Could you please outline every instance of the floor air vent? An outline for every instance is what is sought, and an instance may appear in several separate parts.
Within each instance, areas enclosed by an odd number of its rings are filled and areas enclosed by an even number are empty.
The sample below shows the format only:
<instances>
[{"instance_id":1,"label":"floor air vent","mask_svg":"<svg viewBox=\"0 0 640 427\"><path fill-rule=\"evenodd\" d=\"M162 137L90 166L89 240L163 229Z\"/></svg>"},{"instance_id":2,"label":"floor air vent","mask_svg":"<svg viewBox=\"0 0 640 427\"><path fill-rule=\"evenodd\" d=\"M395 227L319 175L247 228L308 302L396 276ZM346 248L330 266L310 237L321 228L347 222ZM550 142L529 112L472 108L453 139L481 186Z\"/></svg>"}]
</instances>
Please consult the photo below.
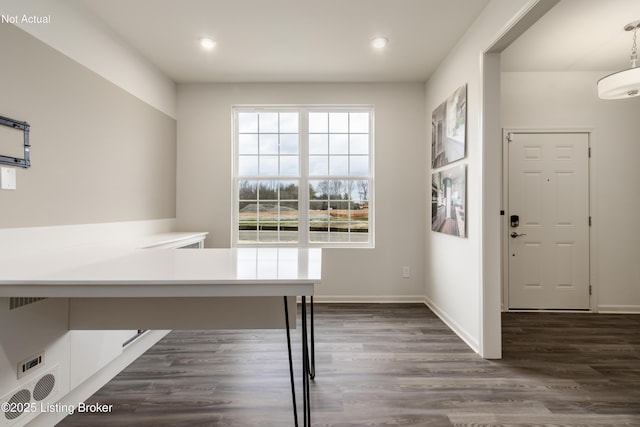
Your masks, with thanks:
<instances>
[{"instance_id":1,"label":"floor air vent","mask_svg":"<svg viewBox=\"0 0 640 427\"><path fill-rule=\"evenodd\" d=\"M26 383L0 398L0 406L3 410L0 414L0 427L24 425L26 422L35 418L48 403L53 403L59 389L58 379L59 375L59 364L52 368L43 372L31 381Z\"/></svg>"},{"instance_id":2,"label":"floor air vent","mask_svg":"<svg viewBox=\"0 0 640 427\"><path fill-rule=\"evenodd\" d=\"M35 385L33 391L33 398L37 401L41 401L48 397L54 389L56 381L55 376L49 373L40 378Z\"/></svg>"},{"instance_id":3,"label":"floor air vent","mask_svg":"<svg viewBox=\"0 0 640 427\"><path fill-rule=\"evenodd\" d=\"M28 409L28 405L31 400L31 394L29 390L25 389L21 389L14 394L8 399L6 408L3 407L4 415L7 420L12 420L17 418L23 414Z\"/></svg>"},{"instance_id":4,"label":"floor air vent","mask_svg":"<svg viewBox=\"0 0 640 427\"><path fill-rule=\"evenodd\" d=\"M45 299L47 298L37 297L10 297L9 300L9 309L11 310L16 309L23 306L28 305L41 300Z\"/></svg>"}]
</instances>

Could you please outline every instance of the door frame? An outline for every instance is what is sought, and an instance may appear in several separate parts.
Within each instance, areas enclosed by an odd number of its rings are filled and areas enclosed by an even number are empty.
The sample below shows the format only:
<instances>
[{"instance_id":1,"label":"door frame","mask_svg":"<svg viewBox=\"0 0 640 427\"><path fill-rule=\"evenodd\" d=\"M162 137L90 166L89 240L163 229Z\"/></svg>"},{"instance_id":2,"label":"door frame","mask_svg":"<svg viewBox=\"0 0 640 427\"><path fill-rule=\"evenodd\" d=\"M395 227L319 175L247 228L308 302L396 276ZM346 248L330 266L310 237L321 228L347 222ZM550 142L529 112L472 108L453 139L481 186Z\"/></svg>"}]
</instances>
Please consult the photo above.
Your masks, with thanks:
<instances>
[{"instance_id":1,"label":"door frame","mask_svg":"<svg viewBox=\"0 0 640 427\"><path fill-rule=\"evenodd\" d=\"M540 134L559 133L582 133L587 134L590 153L588 159L588 196L589 216L592 222L588 229L589 249L589 272L590 292L589 311L565 310L576 314L580 312L589 313L597 312L598 290L596 276L596 250L597 222L594 216L594 189L592 184L594 180L594 152L595 130L591 128L527 128L505 127L502 130L502 189L501 228L501 258L502 262L501 277L502 288L501 309L504 313L510 311L508 306L509 288L509 258L508 254L509 242L508 204L509 186L509 149L507 137L509 133L536 133ZM538 311L560 312L564 310L544 310L515 310L514 312Z\"/></svg>"}]
</instances>

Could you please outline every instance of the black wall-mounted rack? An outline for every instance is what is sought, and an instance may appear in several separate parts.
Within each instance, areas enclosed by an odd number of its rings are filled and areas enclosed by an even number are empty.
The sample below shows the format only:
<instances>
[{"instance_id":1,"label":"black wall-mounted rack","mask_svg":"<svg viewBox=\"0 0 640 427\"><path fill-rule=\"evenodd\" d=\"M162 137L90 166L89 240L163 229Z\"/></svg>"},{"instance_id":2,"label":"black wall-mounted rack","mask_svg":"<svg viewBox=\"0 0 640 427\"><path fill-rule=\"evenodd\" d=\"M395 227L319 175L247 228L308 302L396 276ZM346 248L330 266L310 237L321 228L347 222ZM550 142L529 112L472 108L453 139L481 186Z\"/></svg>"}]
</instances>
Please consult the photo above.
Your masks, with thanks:
<instances>
[{"instance_id":1,"label":"black wall-mounted rack","mask_svg":"<svg viewBox=\"0 0 640 427\"><path fill-rule=\"evenodd\" d=\"M30 158L30 149L29 136L30 126L27 122L19 121L5 117L0 116L0 125L9 127L23 131L24 149L24 157L22 158L0 155L0 164L4 164L26 168L31 167Z\"/></svg>"}]
</instances>

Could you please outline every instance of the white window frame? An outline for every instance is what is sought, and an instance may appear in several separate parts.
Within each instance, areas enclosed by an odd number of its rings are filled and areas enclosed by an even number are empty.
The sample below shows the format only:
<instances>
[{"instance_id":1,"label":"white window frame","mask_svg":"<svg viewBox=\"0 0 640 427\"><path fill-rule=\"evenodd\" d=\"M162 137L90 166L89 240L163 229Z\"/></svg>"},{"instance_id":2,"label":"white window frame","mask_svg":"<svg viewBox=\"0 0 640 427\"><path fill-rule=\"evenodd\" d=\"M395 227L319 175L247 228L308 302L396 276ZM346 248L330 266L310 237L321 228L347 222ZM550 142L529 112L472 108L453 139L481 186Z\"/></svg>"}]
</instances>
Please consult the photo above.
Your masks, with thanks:
<instances>
[{"instance_id":1,"label":"white window frame","mask_svg":"<svg viewBox=\"0 0 640 427\"><path fill-rule=\"evenodd\" d=\"M232 110L232 191L231 216L232 220L231 235L231 247L258 246L296 247L349 248L375 248L375 189L374 152L375 144L374 125L375 121L373 105L233 105ZM239 184L241 180L264 179L269 179L263 176L251 177L241 177L237 175L239 167L239 149L238 114L247 112L299 112L298 123L299 147L299 176L280 177L284 180L298 180L299 184L298 195L298 242L247 242L239 241ZM369 175L365 178L369 180L368 199L368 242L310 242L309 219L309 181L326 179L337 180L357 179L357 176L309 176L309 145L308 114L314 112L340 113L351 112L369 112L369 152L368 157Z\"/></svg>"}]
</instances>

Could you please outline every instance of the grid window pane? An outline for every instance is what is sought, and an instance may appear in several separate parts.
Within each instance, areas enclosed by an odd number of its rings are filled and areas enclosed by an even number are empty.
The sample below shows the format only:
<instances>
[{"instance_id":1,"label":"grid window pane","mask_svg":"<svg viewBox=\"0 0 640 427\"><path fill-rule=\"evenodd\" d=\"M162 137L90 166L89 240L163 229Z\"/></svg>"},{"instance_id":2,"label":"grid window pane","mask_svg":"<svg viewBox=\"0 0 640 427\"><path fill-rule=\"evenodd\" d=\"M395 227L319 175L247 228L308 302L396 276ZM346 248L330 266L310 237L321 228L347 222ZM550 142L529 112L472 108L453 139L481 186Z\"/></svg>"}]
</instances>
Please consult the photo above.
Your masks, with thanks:
<instances>
[{"instance_id":1,"label":"grid window pane","mask_svg":"<svg viewBox=\"0 0 640 427\"><path fill-rule=\"evenodd\" d=\"M259 134L259 151L261 155L272 154L278 154L278 134Z\"/></svg>"},{"instance_id":2,"label":"grid window pane","mask_svg":"<svg viewBox=\"0 0 640 427\"><path fill-rule=\"evenodd\" d=\"M299 116L297 112L290 112L288 113L280 113L280 127L279 131L282 133L298 133L298 128Z\"/></svg>"},{"instance_id":3,"label":"grid window pane","mask_svg":"<svg viewBox=\"0 0 640 427\"><path fill-rule=\"evenodd\" d=\"M237 176L298 176L300 172L299 167L299 137L297 133L299 126L299 112L262 112L258 113L238 112L237 139L238 163ZM289 133L277 133L281 130Z\"/></svg>"},{"instance_id":4,"label":"grid window pane","mask_svg":"<svg viewBox=\"0 0 640 427\"><path fill-rule=\"evenodd\" d=\"M257 112L236 110L235 149L237 166L235 170L237 218L237 243L248 244L341 245L348 244L366 245L372 243L369 216L370 200L372 143L369 133L371 120L369 111L337 111L338 107L331 111L321 111L302 108L296 111L280 111L264 108ZM302 184L304 191L299 191Z\"/></svg>"},{"instance_id":5,"label":"grid window pane","mask_svg":"<svg viewBox=\"0 0 640 427\"><path fill-rule=\"evenodd\" d=\"M258 175L258 156L239 156L238 163L238 176L254 176Z\"/></svg>"},{"instance_id":6,"label":"grid window pane","mask_svg":"<svg viewBox=\"0 0 640 427\"><path fill-rule=\"evenodd\" d=\"M298 224L298 202L280 202L278 229L281 241L293 242L298 240L298 233L299 229Z\"/></svg>"},{"instance_id":7,"label":"grid window pane","mask_svg":"<svg viewBox=\"0 0 640 427\"><path fill-rule=\"evenodd\" d=\"M327 133L329 129L328 124L328 113L322 113L311 112L309 115L309 133Z\"/></svg>"},{"instance_id":8,"label":"grid window pane","mask_svg":"<svg viewBox=\"0 0 640 427\"><path fill-rule=\"evenodd\" d=\"M277 176L278 174L279 159L278 156L259 156L259 176Z\"/></svg>"},{"instance_id":9,"label":"grid window pane","mask_svg":"<svg viewBox=\"0 0 640 427\"><path fill-rule=\"evenodd\" d=\"M280 156L280 167L279 176L298 176L298 156Z\"/></svg>"},{"instance_id":10,"label":"grid window pane","mask_svg":"<svg viewBox=\"0 0 640 427\"><path fill-rule=\"evenodd\" d=\"M329 137L329 154L349 154L349 140L347 134L331 134Z\"/></svg>"},{"instance_id":11,"label":"grid window pane","mask_svg":"<svg viewBox=\"0 0 640 427\"><path fill-rule=\"evenodd\" d=\"M336 176L341 176L348 175L349 171L349 158L346 156L331 156L329 166L329 175Z\"/></svg>"},{"instance_id":12,"label":"grid window pane","mask_svg":"<svg viewBox=\"0 0 640 427\"><path fill-rule=\"evenodd\" d=\"M280 181L279 183L280 199L283 200L298 200L298 181ZM296 205L297 207L297 202Z\"/></svg>"},{"instance_id":13,"label":"grid window pane","mask_svg":"<svg viewBox=\"0 0 640 427\"><path fill-rule=\"evenodd\" d=\"M349 138L350 142L349 143L350 154L357 155L369 155L369 141L368 134L351 134Z\"/></svg>"},{"instance_id":14,"label":"grid window pane","mask_svg":"<svg viewBox=\"0 0 640 427\"><path fill-rule=\"evenodd\" d=\"M349 113L329 113L329 132L334 133L345 133L349 132Z\"/></svg>"},{"instance_id":15,"label":"grid window pane","mask_svg":"<svg viewBox=\"0 0 640 427\"><path fill-rule=\"evenodd\" d=\"M309 154L312 155L328 154L328 149L329 145L328 140L328 134L309 134Z\"/></svg>"},{"instance_id":16,"label":"grid window pane","mask_svg":"<svg viewBox=\"0 0 640 427\"><path fill-rule=\"evenodd\" d=\"M278 190L279 190L277 181L260 181L258 191L258 197L260 201L269 200L278 200Z\"/></svg>"},{"instance_id":17,"label":"grid window pane","mask_svg":"<svg viewBox=\"0 0 640 427\"><path fill-rule=\"evenodd\" d=\"M280 147L279 145L280 150L280 154L298 154L299 150L298 143L298 134L280 134Z\"/></svg>"},{"instance_id":18,"label":"grid window pane","mask_svg":"<svg viewBox=\"0 0 640 427\"><path fill-rule=\"evenodd\" d=\"M257 181L251 180L240 180L238 188L239 201L256 201L258 196L257 190L258 186Z\"/></svg>"},{"instance_id":19,"label":"grid window pane","mask_svg":"<svg viewBox=\"0 0 640 427\"><path fill-rule=\"evenodd\" d=\"M349 113L349 125L350 123L349 131L352 133L369 133L369 113Z\"/></svg>"},{"instance_id":20,"label":"grid window pane","mask_svg":"<svg viewBox=\"0 0 640 427\"><path fill-rule=\"evenodd\" d=\"M345 180L316 180L310 181L309 224L309 234L310 242L331 242L335 243L358 242L368 242L369 222L369 206L368 199L369 180Z\"/></svg>"},{"instance_id":21,"label":"grid window pane","mask_svg":"<svg viewBox=\"0 0 640 427\"><path fill-rule=\"evenodd\" d=\"M328 156L309 156L309 176L324 176L328 175L328 170L329 160Z\"/></svg>"},{"instance_id":22,"label":"grid window pane","mask_svg":"<svg viewBox=\"0 0 640 427\"><path fill-rule=\"evenodd\" d=\"M298 222L299 214L298 208L299 180L240 180L238 190L240 200L238 204L238 240L245 243L256 242L276 242L285 241L293 244L298 241L299 226Z\"/></svg>"},{"instance_id":23,"label":"grid window pane","mask_svg":"<svg viewBox=\"0 0 640 427\"><path fill-rule=\"evenodd\" d=\"M238 113L238 127L239 133L258 133L258 113Z\"/></svg>"},{"instance_id":24,"label":"grid window pane","mask_svg":"<svg viewBox=\"0 0 640 427\"><path fill-rule=\"evenodd\" d=\"M260 133L279 133L279 117L278 113L259 113L259 129Z\"/></svg>"},{"instance_id":25,"label":"grid window pane","mask_svg":"<svg viewBox=\"0 0 640 427\"><path fill-rule=\"evenodd\" d=\"M349 175L354 176L367 176L369 173L369 160L368 156L351 156L350 158Z\"/></svg>"},{"instance_id":26,"label":"grid window pane","mask_svg":"<svg viewBox=\"0 0 640 427\"><path fill-rule=\"evenodd\" d=\"M317 181L312 179L309 183L310 200L328 200L330 191L329 190L329 186L330 180L321 180ZM317 206L316 204L312 206Z\"/></svg>"},{"instance_id":27,"label":"grid window pane","mask_svg":"<svg viewBox=\"0 0 640 427\"><path fill-rule=\"evenodd\" d=\"M238 152L242 155L251 154L258 154L258 134L239 134L239 148Z\"/></svg>"}]
</instances>

